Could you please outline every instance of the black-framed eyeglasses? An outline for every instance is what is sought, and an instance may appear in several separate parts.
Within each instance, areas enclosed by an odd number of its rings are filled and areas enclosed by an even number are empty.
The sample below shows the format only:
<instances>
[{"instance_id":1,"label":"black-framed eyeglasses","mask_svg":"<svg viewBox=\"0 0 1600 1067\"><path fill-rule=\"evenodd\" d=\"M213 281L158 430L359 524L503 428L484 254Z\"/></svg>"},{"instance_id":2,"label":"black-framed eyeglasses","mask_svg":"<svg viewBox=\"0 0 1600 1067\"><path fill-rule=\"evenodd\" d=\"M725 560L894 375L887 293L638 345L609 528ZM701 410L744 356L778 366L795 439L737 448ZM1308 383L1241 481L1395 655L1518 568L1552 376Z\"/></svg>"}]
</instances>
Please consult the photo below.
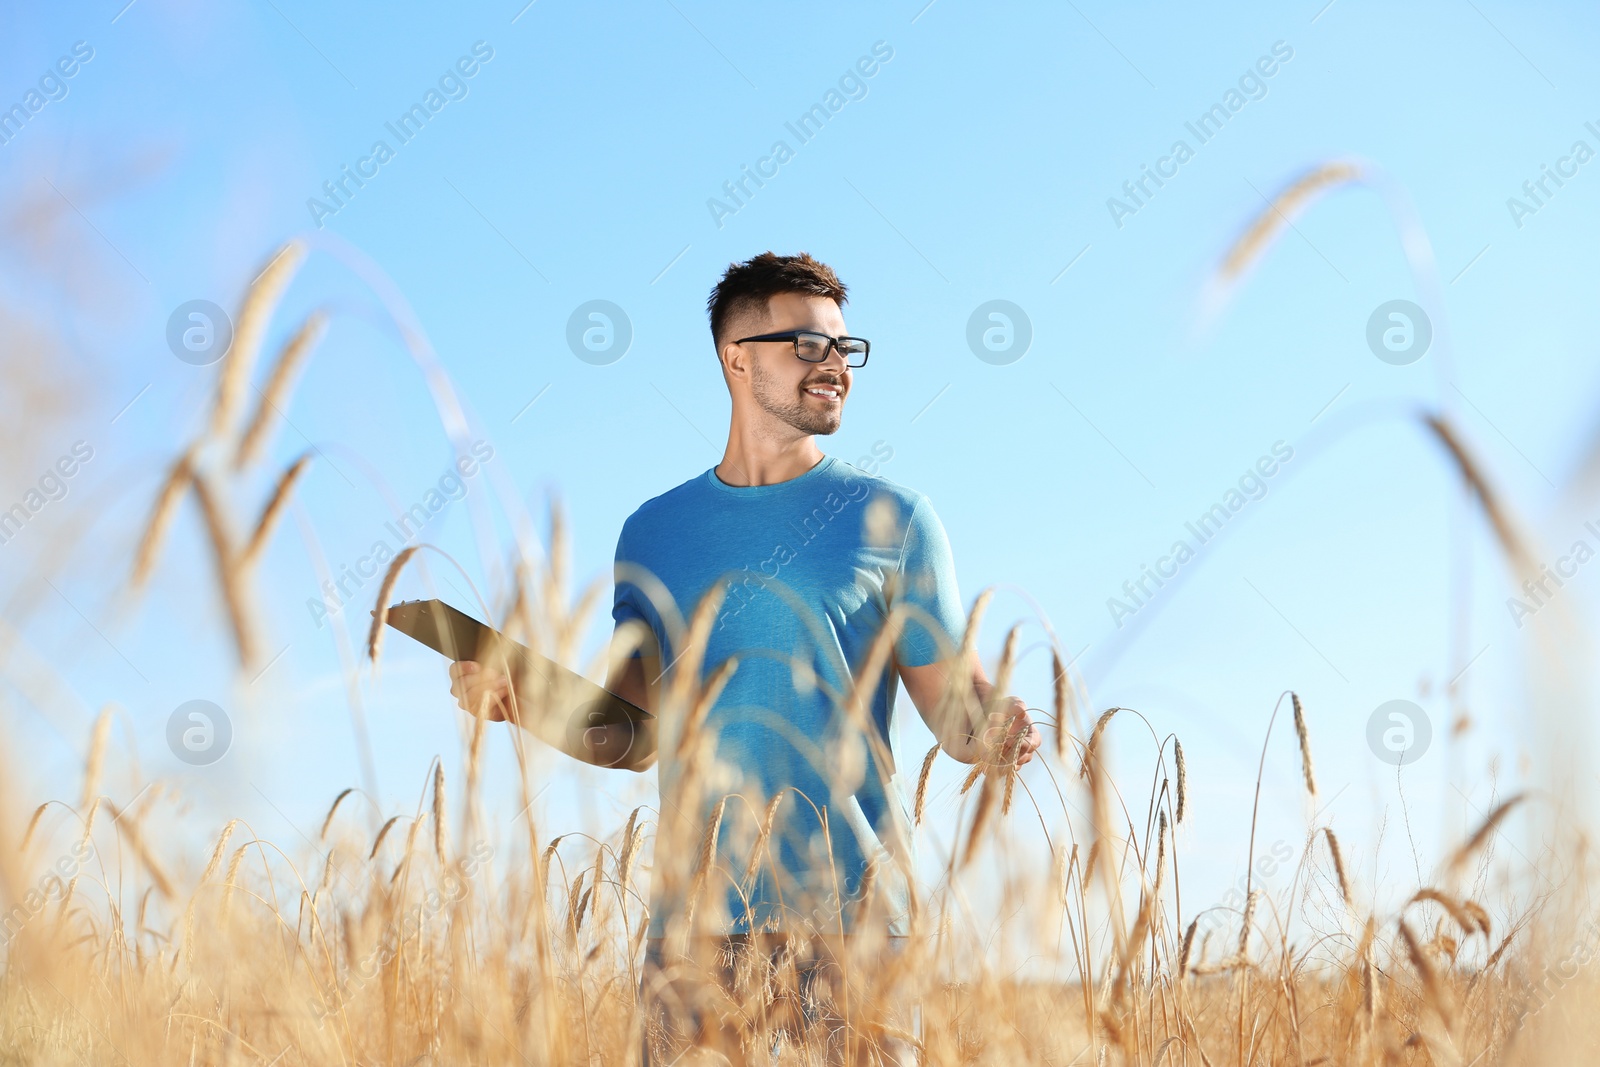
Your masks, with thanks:
<instances>
[{"instance_id":1,"label":"black-framed eyeglasses","mask_svg":"<svg viewBox=\"0 0 1600 1067\"><path fill-rule=\"evenodd\" d=\"M833 349L837 348L849 368L859 368L866 364L870 348L870 342L862 338L847 336L834 337L815 331L794 330L758 335L740 339L734 343L765 341L793 341L795 355L806 362L819 363L825 361Z\"/></svg>"}]
</instances>

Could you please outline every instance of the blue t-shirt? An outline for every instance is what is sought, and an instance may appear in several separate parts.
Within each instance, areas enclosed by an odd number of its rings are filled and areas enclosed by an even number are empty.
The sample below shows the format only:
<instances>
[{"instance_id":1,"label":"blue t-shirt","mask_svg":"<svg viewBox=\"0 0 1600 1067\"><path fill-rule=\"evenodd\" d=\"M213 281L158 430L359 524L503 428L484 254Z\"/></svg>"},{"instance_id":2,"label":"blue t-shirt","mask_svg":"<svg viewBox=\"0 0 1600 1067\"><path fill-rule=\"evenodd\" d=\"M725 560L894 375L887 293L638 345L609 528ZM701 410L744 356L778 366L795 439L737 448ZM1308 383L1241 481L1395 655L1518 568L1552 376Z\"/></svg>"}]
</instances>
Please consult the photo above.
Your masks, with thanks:
<instances>
[{"instance_id":1,"label":"blue t-shirt","mask_svg":"<svg viewBox=\"0 0 1600 1067\"><path fill-rule=\"evenodd\" d=\"M846 930L852 925L854 899L869 859L912 838L905 786L894 765L880 768L859 734L846 729L845 698L888 614L890 597L908 610L891 662L876 684L868 710L872 726L892 753L891 719L899 682L893 665L923 666L954 655L966 625L947 535L926 496L827 455L809 471L788 481L764 486L728 486L712 469L645 503L624 522L616 550L614 621L641 619L656 636L663 668L673 662L695 606L716 581L728 587L701 664L702 682L732 655L738 666L708 714L720 774L709 804L730 793L719 837L715 886L725 891L730 932L837 927L842 894ZM791 790L778 809L769 850L753 883L740 886L767 800L784 788ZM907 888L894 862L880 862L878 886L888 903L889 932L904 933ZM650 936L661 936L680 901L666 900L658 877L652 886ZM658 768L664 798L681 769L664 746ZM685 814L702 825L710 809Z\"/></svg>"}]
</instances>

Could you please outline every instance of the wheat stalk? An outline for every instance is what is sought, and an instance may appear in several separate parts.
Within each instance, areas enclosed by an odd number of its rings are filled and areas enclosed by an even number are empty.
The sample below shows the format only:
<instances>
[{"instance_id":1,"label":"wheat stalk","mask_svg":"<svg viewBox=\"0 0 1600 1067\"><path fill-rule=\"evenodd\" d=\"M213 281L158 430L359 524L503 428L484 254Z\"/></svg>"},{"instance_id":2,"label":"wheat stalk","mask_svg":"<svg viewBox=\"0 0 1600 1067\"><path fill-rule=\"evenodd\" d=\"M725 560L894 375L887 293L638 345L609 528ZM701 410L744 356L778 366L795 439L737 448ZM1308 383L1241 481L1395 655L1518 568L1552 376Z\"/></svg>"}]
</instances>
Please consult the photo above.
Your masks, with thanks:
<instances>
[{"instance_id":1,"label":"wheat stalk","mask_svg":"<svg viewBox=\"0 0 1600 1067\"><path fill-rule=\"evenodd\" d=\"M238 873L245 853L249 847L248 843L238 847L231 856L225 875L222 909L224 925L231 914L232 893L237 884Z\"/></svg>"},{"instance_id":2,"label":"wheat stalk","mask_svg":"<svg viewBox=\"0 0 1600 1067\"><path fill-rule=\"evenodd\" d=\"M960 864L961 869L969 865L975 854L995 803L997 773L985 773L978 794L973 818Z\"/></svg>"},{"instance_id":3,"label":"wheat stalk","mask_svg":"<svg viewBox=\"0 0 1600 1067\"><path fill-rule=\"evenodd\" d=\"M740 884L748 887L753 885L759 869L764 850L768 847L778 811L787 793L780 790L769 799L765 809L756 841L752 849Z\"/></svg>"},{"instance_id":4,"label":"wheat stalk","mask_svg":"<svg viewBox=\"0 0 1600 1067\"><path fill-rule=\"evenodd\" d=\"M237 562L233 537L228 527L227 520L206 478L197 474L191 483L197 499L211 546L220 585L241 663L248 665L256 661L255 635L250 621L252 616L247 605L247 594Z\"/></svg>"},{"instance_id":5,"label":"wheat stalk","mask_svg":"<svg viewBox=\"0 0 1600 1067\"><path fill-rule=\"evenodd\" d=\"M570 936L574 939L580 933L585 909L589 899L588 891L583 890L588 870L580 870L568 892L569 901L568 910Z\"/></svg>"},{"instance_id":6,"label":"wheat stalk","mask_svg":"<svg viewBox=\"0 0 1600 1067\"><path fill-rule=\"evenodd\" d=\"M1185 757L1180 741L1174 738L1174 744L1177 782L1176 787L1177 801L1175 815L1175 822L1180 825L1184 822L1187 810L1187 778Z\"/></svg>"},{"instance_id":7,"label":"wheat stalk","mask_svg":"<svg viewBox=\"0 0 1600 1067\"><path fill-rule=\"evenodd\" d=\"M441 867L446 866L446 843L447 837L445 803L445 777L441 761L435 765L433 788L432 819L434 826L434 849L436 858Z\"/></svg>"},{"instance_id":8,"label":"wheat stalk","mask_svg":"<svg viewBox=\"0 0 1600 1067\"><path fill-rule=\"evenodd\" d=\"M205 884L210 880L219 868L229 840L240 821L238 818L233 818L225 826L219 836L200 879L200 884Z\"/></svg>"},{"instance_id":9,"label":"wheat stalk","mask_svg":"<svg viewBox=\"0 0 1600 1067\"><path fill-rule=\"evenodd\" d=\"M353 787L347 787L338 794L329 809L321 825L319 833L319 840L326 840L327 833L342 801L355 791Z\"/></svg>"},{"instance_id":10,"label":"wheat stalk","mask_svg":"<svg viewBox=\"0 0 1600 1067\"><path fill-rule=\"evenodd\" d=\"M239 557L238 566L244 570L249 570L257 563L274 528L289 500L293 489L311 461L312 453L307 451L282 472L275 486L274 493L263 509L250 537Z\"/></svg>"},{"instance_id":11,"label":"wheat stalk","mask_svg":"<svg viewBox=\"0 0 1600 1067\"><path fill-rule=\"evenodd\" d=\"M1246 897L1243 913L1243 919L1238 948L1237 955L1241 961L1247 959L1247 948L1256 905L1261 892L1260 890L1251 890Z\"/></svg>"},{"instance_id":12,"label":"wheat stalk","mask_svg":"<svg viewBox=\"0 0 1600 1067\"><path fill-rule=\"evenodd\" d=\"M369 631L368 642L368 655L376 671L382 644L389 606L388 601L403 568L420 546L414 545L405 548L394 557L385 573L377 595L374 618Z\"/></svg>"},{"instance_id":13,"label":"wheat stalk","mask_svg":"<svg viewBox=\"0 0 1600 1067\"><path fill-rule=\"evenodd\" d=\"M691 885L691 890L684 917L685 929L694 930L694 919L700 900L708 885L713 867L718 837L728 797L722 796L712 810L706 822L699 849Z\"/></svg>"},{"instance_id":14,"label":"wheat stalk","mask_svg":"<svg viewBox=\"0 0 1600 1067\"><path fill-rule=\"evenodd\" d=\"M393 826L403 817L396 815L387 820L380 829L374 840L368 856L369 861L375 858L380 847Z\"/></svg>"},{"instance_id":15,"label":"wheat stalk","mask_svg":"<svg viewBox=\"0 0 1600 1067\"><path fill-rule=\"evenodd\" d=\"M262 392L254 415L244 433L233 463L234 470L241 470L255 461L269 439L271 422L268 413L281 416L294 374L305 361L325 333L328 321L327 315L319 310L309 315L301 327L285 346L268 379L266 387Z\"/></svg>"},{"instance_id":16,"label":"wheat stalk","mask_svg":"<svg viewBox=\"0 0 1600 1067\"><path fill-rule=\"evenodd\" d=\"M1299 745L1303 775L1308 793L1314 798L1317 793L1307 728L1300 699L1297 694L1291 691L1290 695L1292 704L1294 725Z\"/></svg>"},{"instance_id":17,"label":"wheat stalk","mask_svg":"<svg viewBox=\"0 0 1600 1067\"><path fill-rule=\"evenodd\" d=\"M1052 645L1051 652L1052 660L1053 702L1056 730L1055 748L1058 761L1065 763L1069 737L1068 722L1070 715L1071 696L1067 670L1062 661L1058 650Z\"/></svg>"},{"instance_id":18,"label":"wheat stalk","mask_svg":"<svg viewBox=\"0 0 1600 1067\"><path fill-rule=\"evenodd\" d=\"M1452 425L1441 415L1428 414L1422 419L1450 454L1463 478L1479 501L1503 550L1520 572L1536 575L1538 566L1522 535L1518 531L1510 513L1483 473L1481 466L1467 449Z\"/></svg>"},{"instance_id":19,"label":"wheat stalk","mask_svg":"<svg viewBox=\"0 0 1600 1067\"><path fill-rule=\"evenodd\" d=\"M737 667L738 661L736 657L730 657L721 663L698 695L684 724L677 743L677 757L681 760L687 756L691 745L698 737L713 705Z\"/></svg>"},{"instance_id":20,"label":"wheat stalk","mask_svg":"<svg viewBox=\"0 0 1600 1067\"><path fill-rule=\"evenodd\" d=\"M1256 257L1283 227L1290 224L1290 217L1305 207L1321 192L1362 177L1362 171L1354 165L1343 163L1329 163L1319 167L1297 180L1281 193L1253 221L1224 257L1219 271L1226 278L1232 280L1242 274Z\"/></svg>"},{"instance_id":21,"label":"wheat stalk","mask_svg":"<svg viewBox=\"0 0 1600 1067\"><path fill-rule=\"evenodd\" d=\"M36 807L31 816L22 839L19 851L25 853L28 849L30 843L44 813L50 807L52 802L47 801ZM84 804L92 803L92 795Z\"/></svg>"},{"instance_id":22,"label":"wheat stalk","mask_svg":"<svg viewBox=\"0 0 1600 1067\"><path fill-rule=\"evenodd\" d=\"M1440 890L1430 887L1424 887L1416 892L1407 904L1429 901L1439 904L1462 931L1469 936L1476 933L1488 934L1488 915L1478 904L1458 900Z\"/></svg>"},{"instance_id":23,"label":"wheat stalk","mask_svg":"<svg viewBox=\"0 0 1600 1067\"><path fill-rule=\"evenodd\" d=\"M979 736L981 728L979 721L983 710L976 702L975 691L965 667L949 672L944 690L931 724L936 736L943 737L955 732L952 728L959 721L963 723L962 733L968 736ZM993 588L979 592L969 613L960 648L954 660L957 664L964 665L972 662L982 619L993 596Z\"/></svg>"},{"instance_id":24,"label":"wheat stalk","mask_svg":"<svg viewBox=\"0 0 1600 1067\"><path fill-rule=\"evenodd\" d=\"M141 588L147 581L154 567L156 557L169 529L184 491L188 489L194 478L194 466L192 452L187 452L175 461L163 482L135 554L135 561L130 582L134 589Z\"/></svg>"},{"instance_id":25,"label":"wheat stalk","mask_svg":"<svg viewBox=\"0 0 1600 1067\"><path fill-rule=\"evenodd\" d=\"M1324 827L1322 832L1327 840L1343 902L1348 906L1351 902L1351 894L1339 842L1331 827Z\"/></svg>"},{"instance_id":26,"label":"wheat stalk","mask_svg":"<svg viewBox=\"0 0 1600 1067\"><path fill-rule=\"evenodd\" d=\"M287 243L254 280L237 317L232 344L223 362L208 434L212 439L223 440L230 431L269 321L285 289L305 257L306 243L296 238Z\"/></svg>"},{"instance_id":27,"label":"wheat stalk","mask_svg":"<svg viewBox=\"0 0 1600 1067\"><path fill-rule=\"evenodd\" d=\"M1181 982L1187 973L1194 939L1198 924L1198 919L1193 919L1189 925L1182 939L1178 964L1178 980Z\"/></svg>"},{"instance_id":28,"label":"wheat stalk","mask_svg":"<svg viewBox=\"0 0 1600 1067\"><path fill-rule=\"evenodd\" d=\"M1157 839L1157 854L1154 879L1151 891L1152 895L1158 894L1163 881L1166 853L1166 841L1168 829L1168 822L1165 810L1159 812Z\"/></svg>"},{"instance_id":29,"label":"wheat stalk","mask_svg":"<svg viewBox=\"0 0 1600 1067\"><path fill-rule=\"evenodd\" d=\"M80 800L80 808L87 809L97 795L111 726L111 707L107 706L101 710L94 723L86 765L84 782ZM31 838L32 828L31 822L27 836Z\"/></svg>"},{"instance_id":30,"label":"wheat stalk","mask_svg":"<svg viewBox=\"0 0 1600 1067\"><path fill-rule=\"evenodd\" d=\"M1456 876L1475 852L1482 846L1498 825L1516 805L1523 801L1525 794L1517 794L1498 805L1469 839L1457 849L1446 864L1446 869L1451 877Z\"/></svg>"},{"instance_id":31,"label":"wheat stalk","mask_svg":"<svg viewBox=\"0 0 1600 1067\"><path fill-rule=\"evenodd\" d=\"M625 891L628 887L632 867L643 833L643 827L638 825L638 816L641 808L637 807L631 813L624 829L623 846L618 865L618 881Z\"/></svg>"},{"instance_id":32,"label":"wheat stalk","mask_svg":"<svg viewBox=\"0 0 1600 1067\"><path fill-rule=\"evenodd\" d=\"M1123 710L1119 707L1112 707L1103 712L1097 721L1093 729L1089 740L1085 747L1078 773L1080 778L1088 776L1091 760L1095 757L1102 736L1107 726L1118 711Z\"/></svg>"},{"instance_id":33,"label":"wheat stalk","mask_svg":"<svg viewBox=\"0 0 1600 1067\"><path fill-rule=\"evenodd\" d=\"M1426 996L1425 1000L1433 1008L1448 1030L1454 1030L1454 1009L1437 969L1406 922L1402 919L1398 924L1399 932L1413 966L1421 979Z\"/></svg>"},{"instance_id":34,"label":"wheat stalk","mask_svg":"<svg viewBox=\"0 0 1600 1067\"><path fill-rule=\"evenodd\" d=\"M166 899L173 899L175 892L171 882L147 845L136 819L123 817L128 814L126 809L119 810L109 801L105 801L106 807L112 812L113 824L127 840L132 850L151 878L155 889ZM159 783L152 791L152 796L160 788Z\"/></svg>"},{"instance_id":35,"label":"wheat stalk","mask_svg":"<svg viewBox=\"0 0 1600 1067\"><path fill-rule=\"evenodd\" d=\"M940 744L936 742L930 749L923 760L919 774L915 792L914 809L914 825L920 825L924 814L929 782L934 764L941 749Z\"/></svg>"}]
</instances>

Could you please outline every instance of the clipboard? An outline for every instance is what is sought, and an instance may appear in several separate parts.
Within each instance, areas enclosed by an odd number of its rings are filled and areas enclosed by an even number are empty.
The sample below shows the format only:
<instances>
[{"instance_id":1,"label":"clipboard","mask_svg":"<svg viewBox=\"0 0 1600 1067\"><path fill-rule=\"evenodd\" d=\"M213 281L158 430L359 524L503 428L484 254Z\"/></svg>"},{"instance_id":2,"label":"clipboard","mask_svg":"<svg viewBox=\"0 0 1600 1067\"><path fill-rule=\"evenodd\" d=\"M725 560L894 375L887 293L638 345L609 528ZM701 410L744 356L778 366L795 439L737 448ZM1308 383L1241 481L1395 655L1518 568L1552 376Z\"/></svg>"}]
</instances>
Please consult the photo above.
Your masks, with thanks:
<instances>
[{"instance_id":1,"label":"clipboard","mask_svg":"<svg viewBox=\"0 0 1600 1067\"><path fill-rule=\"evenodd\" d=\"M571 710L570 721L580 729L598 726L649 721L654 716L586 678L537 653L439 599L404 601L389 607L385 621L390 626L452 660L482 662L507 671L514 680L536 676L544 682L545 695L556 709L565 706Z\"/></svg>"}]
</instances>

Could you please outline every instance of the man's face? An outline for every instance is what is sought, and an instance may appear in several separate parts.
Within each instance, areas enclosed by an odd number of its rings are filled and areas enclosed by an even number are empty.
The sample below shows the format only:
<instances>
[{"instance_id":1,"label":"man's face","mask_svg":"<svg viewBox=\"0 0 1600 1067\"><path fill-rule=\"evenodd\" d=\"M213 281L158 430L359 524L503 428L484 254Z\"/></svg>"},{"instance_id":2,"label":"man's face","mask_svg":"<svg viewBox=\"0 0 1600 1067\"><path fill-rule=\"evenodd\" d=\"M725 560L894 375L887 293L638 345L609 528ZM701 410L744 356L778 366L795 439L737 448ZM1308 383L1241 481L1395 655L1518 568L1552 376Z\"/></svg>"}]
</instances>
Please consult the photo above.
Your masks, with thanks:
<instances>
[{"instance_id":1,"label":"man's face","mask_svg":"<svg viewBox=\"0 0 1600 1067\"><path fill-rule=\"evenodd\" d=\"M751 355L751 388L754 401L764 413L804 434L833 435L841 426L844 403L852 383L852 373L840 352L831 348L825 362L812 363L796 358L792 342L754 342L743 346ZM766 324L752 327L740 336L796 330L812 330L834 337L848 333L839 306L830 298L787 293L770 297Z\"/></svg>"}]
</instances>

